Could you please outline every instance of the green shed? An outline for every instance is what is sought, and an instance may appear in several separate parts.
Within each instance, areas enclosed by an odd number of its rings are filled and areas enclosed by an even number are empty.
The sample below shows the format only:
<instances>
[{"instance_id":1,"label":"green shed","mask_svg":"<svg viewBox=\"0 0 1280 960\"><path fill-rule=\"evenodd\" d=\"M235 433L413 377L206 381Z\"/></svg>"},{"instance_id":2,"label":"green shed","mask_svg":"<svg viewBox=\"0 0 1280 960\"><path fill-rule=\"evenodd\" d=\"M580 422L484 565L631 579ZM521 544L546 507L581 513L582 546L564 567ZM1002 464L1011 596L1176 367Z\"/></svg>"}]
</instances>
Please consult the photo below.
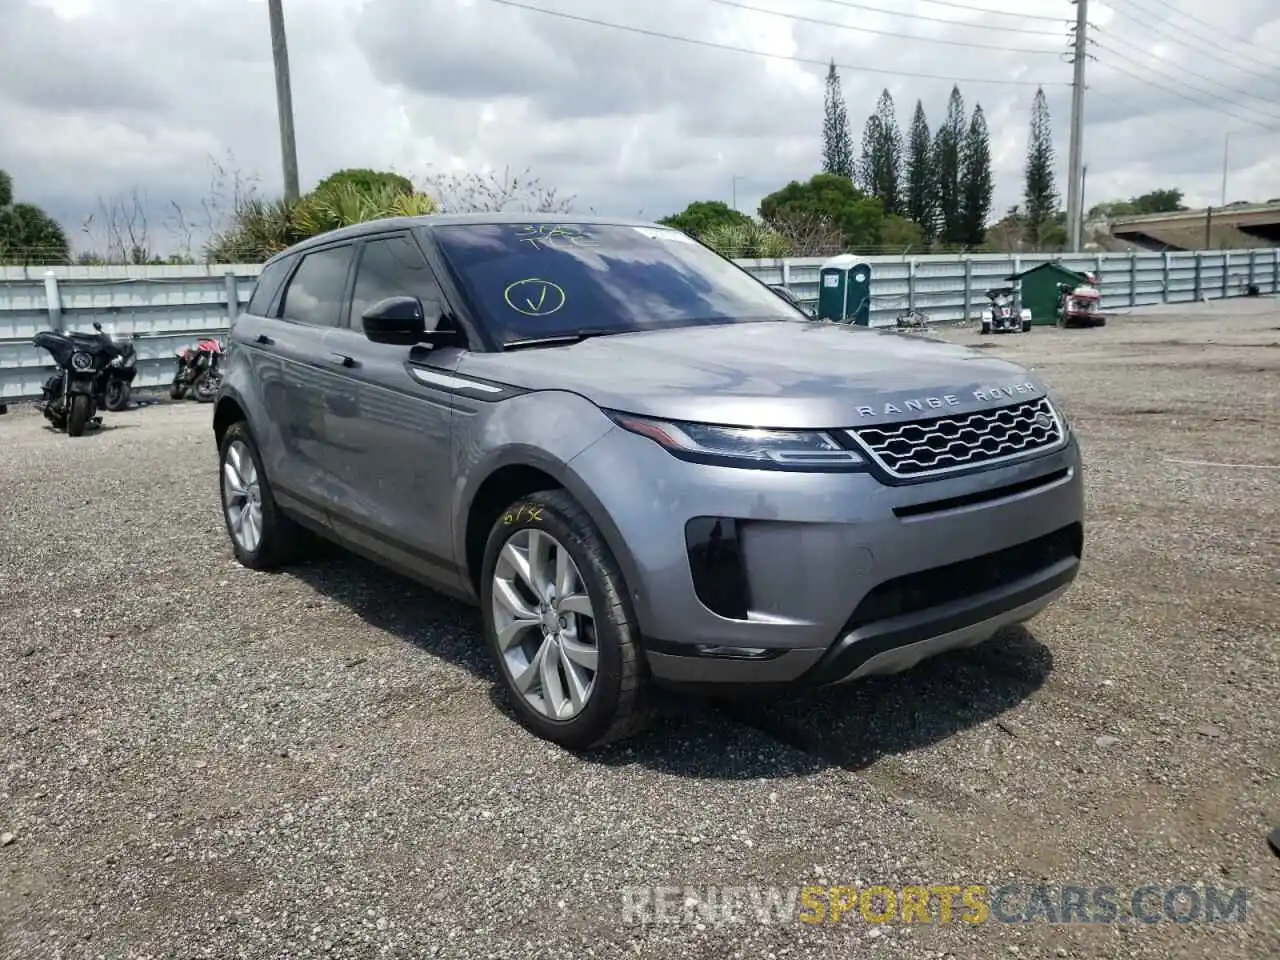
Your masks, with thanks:
<instances>
[{"instance_id":1,"label":"green shed","mask_svg":"<svg viewBox=\"0 0 1280 960\"><path fill-rule=\"evenodd\" d=\"M1067 268L1058 262L1046 262L1006 278L1006 282L1020 284L1020 304L1031 311L1033 325L1056 325L1056 312L1059 296L1058 283L1069 283L1074 287L1087 281L1083 274Z\"/></svg>"}]
</instances>

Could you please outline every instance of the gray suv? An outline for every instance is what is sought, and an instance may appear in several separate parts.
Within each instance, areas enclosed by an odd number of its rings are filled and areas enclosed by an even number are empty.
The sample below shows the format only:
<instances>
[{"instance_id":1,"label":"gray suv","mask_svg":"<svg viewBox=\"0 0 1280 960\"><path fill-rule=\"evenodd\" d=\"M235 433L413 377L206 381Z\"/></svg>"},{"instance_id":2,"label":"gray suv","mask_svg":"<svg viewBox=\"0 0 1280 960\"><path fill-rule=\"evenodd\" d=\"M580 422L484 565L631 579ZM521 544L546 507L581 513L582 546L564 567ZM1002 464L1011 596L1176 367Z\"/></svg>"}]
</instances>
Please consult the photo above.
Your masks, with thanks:
<instances>
[{"instance_id":1,"label":"gray suv","mask_svg":"<svg viewBox=\"0 0 1280 960\"><path fill-rule=\"evenodd\" d=\"M908 668L927 656L979 643L1006 625L1028 620L1067 588L1077 574L1083 542L1081 466L1076 440L1043 386L1023 368L956 346L894 333L813 321L758 279L681 232L642 222L487 215L380 220L315 237L270 259L231 331L213 425L220 455L222 504L235 555L246 566L266 569L300 557L315 533L445 593L479 604L496 669L520 718L537 734L575 750L637 731L649 711L653 681L723 691L744 685L829 684Z\"/></svg>"}]
</instances>

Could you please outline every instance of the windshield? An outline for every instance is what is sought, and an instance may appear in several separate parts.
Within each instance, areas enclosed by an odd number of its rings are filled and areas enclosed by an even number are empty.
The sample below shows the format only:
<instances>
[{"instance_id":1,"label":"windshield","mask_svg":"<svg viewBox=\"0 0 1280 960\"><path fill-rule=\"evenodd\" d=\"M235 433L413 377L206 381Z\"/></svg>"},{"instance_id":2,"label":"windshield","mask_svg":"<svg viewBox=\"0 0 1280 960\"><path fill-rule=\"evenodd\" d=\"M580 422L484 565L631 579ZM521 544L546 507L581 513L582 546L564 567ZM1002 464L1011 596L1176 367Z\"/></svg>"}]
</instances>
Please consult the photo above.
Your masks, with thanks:
<instances>
[{"instance_id":1,"label":"windshield","mask_svg":"<svg viewBox=\"0 0 1280 960\"><path fill-rule=\"evenodd\" d=\"M805 317L761 282L678 231L655 227L545 222L449 225L433 228L433 234L466 298L502 343L718 323L764 320L805 321Z\"/></svg>"}]
</instances>

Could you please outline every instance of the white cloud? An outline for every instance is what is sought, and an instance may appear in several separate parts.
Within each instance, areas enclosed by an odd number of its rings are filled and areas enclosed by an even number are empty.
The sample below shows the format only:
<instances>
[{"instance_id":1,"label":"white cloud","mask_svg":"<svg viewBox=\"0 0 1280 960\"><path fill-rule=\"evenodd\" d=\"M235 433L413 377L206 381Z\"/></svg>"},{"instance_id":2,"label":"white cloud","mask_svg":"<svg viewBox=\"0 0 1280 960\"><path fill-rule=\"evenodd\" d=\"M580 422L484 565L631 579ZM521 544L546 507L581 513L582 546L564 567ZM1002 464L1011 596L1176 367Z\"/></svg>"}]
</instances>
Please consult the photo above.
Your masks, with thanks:
<instances>
[{"instance_id":1,"label":"white cloud","mask_svg":"<svg viewBox=\"0 0 1280 960\"><path fill-rule=\"evenodd\" d=\"M737 199L751 210L763 194L818 170L824 68L649 37L474 0L285 0L300 167L304 188L342 165L393 168L412 176L434 169L524 168L596 211L659 217L700 198ZM197 215L210 183L210 156L233 155L238 168L279 189L279 146L266 3L256 0L8 0L0 42L0 165L13 174L20 197L44 205L73 229L103 196L140 188L157 214L170 199ZM992 133L997 213L1019 199L1030 105L1035 82L1045 82L1055 126L1059 188L1065 193L1071 68L1063 57L1071 8L1064 0L741 0L741 5L828 21L824 26L705 0L652 0L631 4L593 0L519 0L528 5L677 36L839 64L856 141L882 87L892 91L904 127L919 97L933 123L941 118L954 76L969 107L981 101ZM1179 186L1191 204L1219 201L1225 133L1233 134L1227 200L1280 197L1280 134L1247 123L1249 119L1280 128L1280 8L1271 0L1222 0L1208 10L1190 0L1095 0L1089 16L1096 26L1086 111L1087 202L1116 198L1158 187ZM908 35L904 38L840 28L837 24ZM1174 11L1212 21L1212 29Z\"/></svg>"}]
</instances>

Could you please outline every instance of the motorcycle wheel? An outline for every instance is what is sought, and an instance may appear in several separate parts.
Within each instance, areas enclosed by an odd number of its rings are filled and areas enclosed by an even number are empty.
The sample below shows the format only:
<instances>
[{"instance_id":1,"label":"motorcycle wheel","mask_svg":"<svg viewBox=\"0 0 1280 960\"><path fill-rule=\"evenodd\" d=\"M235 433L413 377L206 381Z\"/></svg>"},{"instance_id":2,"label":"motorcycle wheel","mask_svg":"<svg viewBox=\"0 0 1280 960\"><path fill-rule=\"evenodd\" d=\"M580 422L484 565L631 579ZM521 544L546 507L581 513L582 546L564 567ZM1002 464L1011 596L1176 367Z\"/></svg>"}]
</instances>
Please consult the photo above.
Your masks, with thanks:
<instances>
[{"instance_id":1,"label":"motorcycle wheel","mask_svg":"<svg viewBox=\"0 0 1280 960\"><path fill-rule=\"evenodd\" d=\"M176 381L171 384L169 392L171 399L175 400L179 400L183 399L186 393L186 386L183 384Z\"/></svg>"},{"instance_id":2,"label":"motorcycle wheel","mask_svg":"<svg viewBox=\"0 0 1280 960\"><path fill-rule=\"evenodd\" d=\"M194 386L194 394L197 401L203 403L214 402L220 383L220 377L215 374L206 374L199 379Z\"/></svg>"},{"instance_id":3,"label":"motorcycle wheel","mask_svg":"<svg viewBox=\"0 0 1280 960\"><path fill-rule=\"evenodd\" d=\"M104 398L104 406L108 411L117 412L127 409L130 400L131 389L129 384L120 380L112 380L107 385Z\"/></svg>"},{"instance_id":4,"label":"motorcycle wheel","mask_svg":"<svg viewBox=\"0 0 1280 960\"><path fill-rule=\"evenodd\" d=\"M981 325L981 335L989 335L992 331L992 327L990 322L983 321Z\"/></svg>"},{"instance_id":5,"label":"motorcycle wheel","mask_svg":"<svg viewBox=\"0 0 1280 960\"><path fill-rule=\"evenodd\" d=\"M84 394L75 394L70 401L70 407L66 423L66 429L68 437L79 437L84 434L89 417L90 407L90 398Z\"/></svg>"}]
</instances>

